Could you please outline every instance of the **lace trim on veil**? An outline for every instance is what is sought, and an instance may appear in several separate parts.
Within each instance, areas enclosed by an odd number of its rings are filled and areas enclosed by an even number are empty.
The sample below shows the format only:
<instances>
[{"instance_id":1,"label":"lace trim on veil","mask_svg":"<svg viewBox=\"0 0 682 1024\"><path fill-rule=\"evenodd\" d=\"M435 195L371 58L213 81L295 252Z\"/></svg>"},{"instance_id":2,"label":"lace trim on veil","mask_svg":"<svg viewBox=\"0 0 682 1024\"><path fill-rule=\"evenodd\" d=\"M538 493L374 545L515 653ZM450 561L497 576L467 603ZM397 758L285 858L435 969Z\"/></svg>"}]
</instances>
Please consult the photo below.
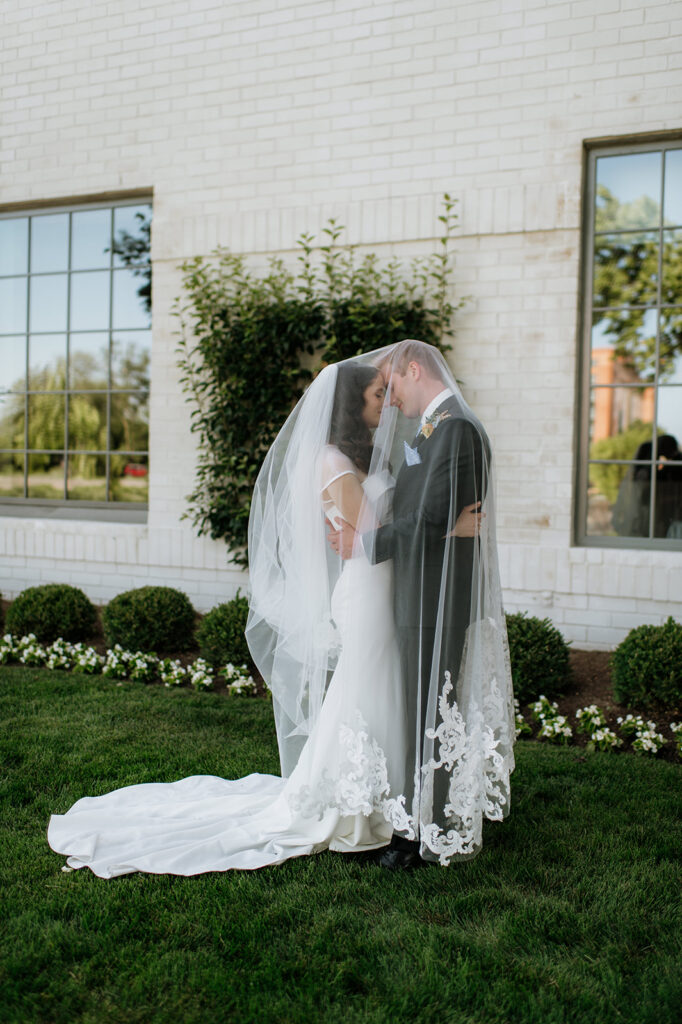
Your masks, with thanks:
<instances>
[{"instance_id":1,"label":"lace trim on veil","mask_svg":"<svg viewBox=\"0 0 682 1024\"><path fill-rule=\"evenodd\" d=\"M469 712L467 724L455 700L448 702L454 686L447 671L439 702L440 725L425 734L437 743L437 753L423 765L421 785L415 785L415 806L420 808L420 821L406 809L405 794L391 798L386 757L358 710L351 723L342 723L340 727L341 757L338 776L332 777L326 768L318 785L303 785L289 799L290 809L307 817L320 818L333 807L345 815L369 815L378 811L401 834L410 839L420 838L422 846L437 856L439 863L446 867L455 856L471 856L482 843L482 819L502 820L509 806L509 776L514 763L502 753L509 741L505 704L496 677L490 677L482 708L476 706ZM438 770L449 774L448 797L442 816L453 827L446 830L433 821L433 795L435 774ZM489 723L497 723L495 730Z\"/></svg>"}]
</instances>

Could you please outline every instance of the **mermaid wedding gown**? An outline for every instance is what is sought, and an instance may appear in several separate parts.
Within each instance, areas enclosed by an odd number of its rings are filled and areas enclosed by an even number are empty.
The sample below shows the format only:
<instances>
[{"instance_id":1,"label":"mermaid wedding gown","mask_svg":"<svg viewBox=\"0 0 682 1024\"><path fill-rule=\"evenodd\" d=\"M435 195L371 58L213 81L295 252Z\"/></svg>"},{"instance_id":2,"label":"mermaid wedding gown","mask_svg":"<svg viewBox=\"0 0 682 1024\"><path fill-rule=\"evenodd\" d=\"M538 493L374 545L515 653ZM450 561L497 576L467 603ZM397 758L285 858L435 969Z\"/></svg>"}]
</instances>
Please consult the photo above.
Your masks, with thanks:
<instances>
[{"instance_id":1,"label":"mermaid wedding gown","mask_svg":"<svg viewBox=\"0 0 682 1024\"><path fill-rule=\"evenodd\" d=\"M392 563L370 564L360 556L346 562L332 594L331 611L342 649L317 719L305 743L296 767L287 779L258 773L234 781L211 776L193 776L175 782L132 785L97 797L80 798L64 815L51 816L47 841L54 851L66 855L69 868L89 867L98 877L109 878L132 872L185 875L232 869L254 869L328 849L343 852L370 850L387 844L394 829L405 827L404 786L396 771L405 761L405 718L392 604ZM387 506L392 482L377 474L366 479L361 486L373 503ZM329 519L339 511L326 505Z\"/></svg>"}]
</instances>

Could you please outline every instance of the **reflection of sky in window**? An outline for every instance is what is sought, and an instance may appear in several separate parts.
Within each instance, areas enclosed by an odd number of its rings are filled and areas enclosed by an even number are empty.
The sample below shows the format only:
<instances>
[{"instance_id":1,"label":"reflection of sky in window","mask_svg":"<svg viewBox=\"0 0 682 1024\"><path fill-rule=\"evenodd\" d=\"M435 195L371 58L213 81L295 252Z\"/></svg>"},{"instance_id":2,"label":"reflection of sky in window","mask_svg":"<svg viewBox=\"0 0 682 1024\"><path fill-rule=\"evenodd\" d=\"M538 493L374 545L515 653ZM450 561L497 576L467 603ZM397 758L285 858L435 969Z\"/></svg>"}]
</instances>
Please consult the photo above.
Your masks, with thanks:
<instances>
[{"instance_id":1,"label":"reflection of sky in window","mask_svg":"<svg viewBox=\"0 0 682 1024\"><path fill-rule=\"evenodd\" d=\"M614 348L616 334L608 330L611 320L601 314L595 315L592 331L592 348ZM642 325L637 329L637 333L640 338L648 338L656 336L657 322L657 311L654 307L643 311ZM619 313L618 309L612 312Z\"/></svg>"},{"instance_id":2,"label":"reflection of sky in window","mask_svg":"<svg viewBox=\"0 0 682 1024\"><path fill-rule=\"evenodd\" d=\"M0 275L6 275L27 272L28 244L28 218L13 219L0 220Z\"/></svg>"},{"instance_id":3,"label":"reflection of sky in window","mask_svg":"<svg viewBox=\"0 0 682 1024\"><path fill-rule=\"evenodd\" d=\"M597 158L597 185L605 186L620 203L630 203L645 194L658 203L660 196L660 153L656 152Z\"/></svg>"},{"instance_id":4,"label":"reflection of sky in window","mask_svg":"<svg viewBox=\"0 0 682 1024\"><path fill-rule=\"evenodd\" d=\"M93 330L107 328L109 324L109 289L110 275L108 271L92 271L94 272L74 273L71 277L71 330Z\"/></svg>"},{"instance_id":5,"label":"reflection of sky in window","mask_svg":"<svg viewBox=\"0 0 682 1024\"><path fill-rule=\"evenodd\" d=\"M144 308L144 300L138 295L138 291L146 283L142 277L133 275L132 271L120 270L114 272L113 295L113 328L145 328L149 326L149 315Z\"/></svg>"},{"instance_id":6,"label":"reflection of sky in window","mask_svg":"<svg viewBox=\"0 0 682 1024\"><path fill-rule=\"evenodd\" d=\"M37 276L31 279L29 323L31 331L57 331L66 329L67 303L67 275Z\"/></svg>"},{"instance_id":7,"label":"reflection of sky in window","mask_svg":"<svg viewBox=\"0 0 682 1024\"><path fill-rule=\"evenodd\" d=\"M14 388L22 390L25 386L25 336L20 336L0 338L0 392Z\"/></svg>"},{"instance_id":8,"label":"reflection of sky in window","mask_svg":"<svg viewBox=\"0 0 682 1024\"><path fill-rule=\"evenodd\" d=\"M596 230L604 230L610 227L621 229L658 227L660 216L660 180L661 152L633 154L597 158ZM615 201L615 205L599 194L606 190Z\"/></svg>"},{"instance_id":9,"label":"reflection of sky in window","mask_svg":"<svg viewBox=\"0 0 682 1024\"><path fill-rule=\"evenodd\" d=\"M41 388L63 388L65 384L64 378L66 359L66 334L51 334L47 335L30 336L29 341L29 388L34 389ZM61 370L59 377L55 375Z\"/></svg>"},{"instance_id":10,"label":"reflection of sky in window","mask_svg":"<svg viewBox=\"0 0 682 1024\"><path fill-rule=\"evenodd\" d=\"M682 444L682 387L669 387L661 386L658 390L658 408L657 419L658 427L666 432L674 435L678 442L678 446Z\"/></svg>"},{"instance_id":11,"label":"reflection of sky in window","mask_svg":"<svg viewBox=\"0 0 682 1024\"><path fill-rule=\"evenodd\" d=\"M673 225L682 225L682 149L666 152L665 175L665 196L664 213L665 223Z\"/></svg>"},{"instance_id":12,"label":"reflection of sky in window","mask_svg":"<svg viewBox=\"0 0 682 1024\"><path fill-rule=\"evenodd\" d=\"M72 238L71 267L76 270L101 268L110 266L110 254L109 250L111 243L111 213L110 209L75 212L72 216Z\"/></svg>"},{"instance_id":13,"label":"reflection of sky in window","mask_svg":"<svg viewBox=\"0 0 682 1024\"><path fill-rule=\"evenodd\" d=\"M0 334L19 332L26 330L27 278L8 278L0 281Z\"/></svg>"},{"instance_id":14,"label":"reflection of sky in window","mask_svg":"<svg viewBox=\"0 0 682 1024\"><path fill-rule=\"evenodd\" d=\"M68 261L68 234L69 214L57 214L56 215L34 216L31 222L31 271L36 272L42 272L66 270Z\"/></svg>"}]
</instances>

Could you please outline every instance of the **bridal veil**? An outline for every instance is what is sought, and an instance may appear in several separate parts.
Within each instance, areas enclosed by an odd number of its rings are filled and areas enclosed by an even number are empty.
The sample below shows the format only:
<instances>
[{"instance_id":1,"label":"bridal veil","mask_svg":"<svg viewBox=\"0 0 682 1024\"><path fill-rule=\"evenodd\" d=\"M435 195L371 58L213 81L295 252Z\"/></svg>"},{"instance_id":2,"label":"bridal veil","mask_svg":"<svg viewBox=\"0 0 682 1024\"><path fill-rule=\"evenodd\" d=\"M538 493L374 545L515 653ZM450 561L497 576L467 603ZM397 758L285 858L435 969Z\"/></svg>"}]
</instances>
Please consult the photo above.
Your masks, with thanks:
<instances>
[{"instance_id":1,"label":"bridal veil","mask_svg":"<svg viewBox=\"0 0 682 1024\"><path fill-rule=\"evenodd\" d=\"M481 848L483 820L501 820L509 811L514 732L512 686L496 549L494 477L490 444L484 429L465 401L449 367L437 349L420 342L407 341L322 369L292 412L264 461L254 492L249 523L250 603L247 638L254 660L271 690L283 777L291 775L318 722L340 658L345 657L343 679L363 675L361 690L374 722L382 721L381 701L400 702L399 726L394 707L382 709L392 735L403 729L398 742L369 740L384 758L388 785L372 810L382 812L395 832L419 841L422 858L446 864L455 858L471 857ZM332 426L339 376L348 367L365 367L366 380L379 373L387 391L361 476L364 496L358 518L353 556L344 564L325 539L329 526L321 498L326 486L342 470L350 449L334 444ZM425 410L408 409L397 397L406 374L415 362L428 378L434 398ZM366 675L379 643L384 643L388 611L394 651L385 650L383 666L390 662L396 688L390 693ZM482 512L477 535L464 535L458 525L473 510ZM341 700L338 713L349 722L354 710ZM343 602L335 601L343 579L350 582ZM387 606L372 627L371 614L383 602ZM376 759L364 759L366 772L377 771Z\"/></svg>"}]
</instances>

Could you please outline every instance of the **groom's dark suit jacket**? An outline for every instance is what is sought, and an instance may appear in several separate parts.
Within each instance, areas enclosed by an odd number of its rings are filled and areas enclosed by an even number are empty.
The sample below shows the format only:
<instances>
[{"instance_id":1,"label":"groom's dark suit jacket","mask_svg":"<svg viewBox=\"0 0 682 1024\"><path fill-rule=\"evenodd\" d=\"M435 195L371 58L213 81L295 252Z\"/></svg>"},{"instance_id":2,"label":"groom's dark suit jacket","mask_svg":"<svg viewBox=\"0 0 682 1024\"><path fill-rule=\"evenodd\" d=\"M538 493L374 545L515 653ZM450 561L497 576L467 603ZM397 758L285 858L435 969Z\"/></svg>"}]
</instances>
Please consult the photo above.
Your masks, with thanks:
<instances>
[{"instance_id":1,"label":"groom's dark suit jacket","mask_svg":"<svg viewBox=\"0 0 682 1024\"><path fill-rule=\"evenodd\" d=\"M405 462L397 477L393 505L393 522L380 527L374 535L373 561L394 560L394 610L404 679L410 735L423 737L426 715L431 678L440 692L447 669L455 683L457 679L466 630L472 618L482 614L476 562L478 538L445 538L464 507L485 498L490 455L488 438L478 420L460 417L456 402L445 400L435 413L450 412L450 417L439 422L429 437L419 437L415 445L421 462L410 466ZM417 738L408 751L405 786L409 804L415 760L421 764L421 741ZM442 630L436 629L439 606L442 610ZM422 728L416 728L419 715Z\"/></svg>"},{"instance_id":2,"label":"groom's dark suit jacket","mask_svg":"<svg viewBox=\"0 0 682 1024\"><path fill-rule=\"evenodd\" d=\"M475 539L469 538L444 538L465 506L484 499L489 461L489 442L479 422L458 416L457 403L447 400L437 408L435 416L448 411L451 416L437 424L429 438L419 437L415 446L421 461L415 465L404 464L397 477L393 505L393 522L378 529L374 539L374 561L379 562L392 558L394 562L395 585L395 617L397 627L435 627L439 603L445 600L447 613L443 629L456 628L458 623L469 619Z\"/></svg>"}]
</instances>

